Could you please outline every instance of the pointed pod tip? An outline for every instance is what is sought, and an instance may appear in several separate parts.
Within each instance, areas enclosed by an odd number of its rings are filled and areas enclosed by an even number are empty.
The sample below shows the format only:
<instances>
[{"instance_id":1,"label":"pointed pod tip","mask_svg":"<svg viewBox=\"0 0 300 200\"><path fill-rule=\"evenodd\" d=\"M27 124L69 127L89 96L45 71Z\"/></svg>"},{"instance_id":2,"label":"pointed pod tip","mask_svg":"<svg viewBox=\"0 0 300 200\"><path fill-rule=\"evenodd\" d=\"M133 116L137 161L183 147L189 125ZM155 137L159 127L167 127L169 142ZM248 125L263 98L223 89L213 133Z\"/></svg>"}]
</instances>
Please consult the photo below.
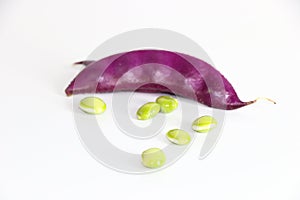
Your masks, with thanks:
<instances>
[{"instance_id":1,"label":"pointed pod tip","mask_svg":"<svg viewBox=\"0 0 300 200\"><path fill-rule=\"evenodd\" d=\"M73 63L73 66L80 65L88 66L90 64L96 62L93 60L82 60L84 61L80 61Z\"/></svg>"},{"instance_id":2,"label":"pointed pod tip","mask_svg":"<svg viewBox=\"0 0 300 200\"><path fill-rule=\"evenodd\" d=\"M80 65L84 65L84 62L83 61L79 61L72 64L74 66Z\"/></svg>"},{"instance_id":3,"label":"pointed pod tip","mask_svg":"<svg viewBox=\"0 0 300 200\"><path fill-rule=\"evenodd\" d=\"M65 91L65 94L69 97L73 95L73 92L71 90L70 91L68 87Z\"/></svg>"}]
</instances>

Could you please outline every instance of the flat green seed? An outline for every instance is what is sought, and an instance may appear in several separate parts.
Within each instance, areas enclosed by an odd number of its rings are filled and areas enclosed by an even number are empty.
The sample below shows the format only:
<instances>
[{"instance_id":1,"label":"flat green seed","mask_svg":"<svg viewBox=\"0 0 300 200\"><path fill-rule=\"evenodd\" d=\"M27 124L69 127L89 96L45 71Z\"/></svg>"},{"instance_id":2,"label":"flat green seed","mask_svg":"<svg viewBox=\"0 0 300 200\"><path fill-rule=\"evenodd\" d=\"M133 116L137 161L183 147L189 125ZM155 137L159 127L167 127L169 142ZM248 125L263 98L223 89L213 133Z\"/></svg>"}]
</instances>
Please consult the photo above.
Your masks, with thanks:
<instances>
[{"instance_id":1,"label":"flat green seed","mask_svg":"<svg viewBox=\"0 0 300 200\"><path fill-rule=\"evenodd\" d=\"M160 105L158 103L152 102L148 102L150 103L147 103L140 107L137 112L137 118L140 120L145 120L150 119L154 117L159 113L160 109Z\"/></svg>"},{"instance_id":2,"label":"flat green seed","mask_svg":"<svg viewBox=\"0 0 300 200\"><path fill-rule=\"evenodd\" d=\"M165 113L169 113L173 111L178 107L178 103L177 99L174 98L169 96L161 96L156 99L156 101L159 105L160 103L161 108L161 112Z\"/></svg>"},{"instance_id":3,"label":"flat green seed","mask_svg":"<svg viewBox=\"0 0 300 200\"><path fill-rule=\"evenodd\" d=\"M203 116L199 118L198 118L194 121L192 125L192 129L197 132L203 133L207 133L208 132L217 126L217 122L213 117L209 116Z\"/></svg>"},{"instance_id":4,"label":"flat green seed","mask_svg":"<svg viewBox=\"0 0 300 200\"><path fill-rule=\"evenodd\" d=\"M173 143L180 145L184 145L189 143L191 139L190 135L186 131L179 129L172 129L174 130L170 130L166 135L169 140Z\"/></svg>"},{"instance_id":5,"label":"flat green seed","mask_svg":"<svg viewBox=\"0 0 300 200\"><path fill-rule=\"evenodd\" d=\"M161 149L157 148L151 148L147 150L145 150L142 154L142 162L145 167L152 168L158 168L164 165L166 161L166 157L164 153Z\"/></svg>"},{"instance_id":6,"label":"flat green seed","mask_svg":"<svg viewBox=\"0 0 300 200\"><path fill-rule=\"evenodd\" d=\"M80 101L79 108L85 112L89 114L99 114L103 113L106 109L106 105L104 101L99 98L95 97L86 97Z\"/></svg>"}]
</instances>

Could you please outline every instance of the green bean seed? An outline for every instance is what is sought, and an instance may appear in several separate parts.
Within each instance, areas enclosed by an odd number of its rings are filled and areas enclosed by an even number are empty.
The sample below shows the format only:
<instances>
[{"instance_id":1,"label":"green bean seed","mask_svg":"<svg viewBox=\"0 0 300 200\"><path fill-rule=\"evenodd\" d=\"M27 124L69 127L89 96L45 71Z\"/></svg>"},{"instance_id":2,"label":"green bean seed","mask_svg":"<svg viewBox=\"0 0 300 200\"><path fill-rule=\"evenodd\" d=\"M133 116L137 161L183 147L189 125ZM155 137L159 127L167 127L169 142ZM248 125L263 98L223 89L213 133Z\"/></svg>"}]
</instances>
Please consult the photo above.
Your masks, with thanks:
<instances>
[{"instance_id":1,"label":"green bean seed","mask_svg":"<svg viewBox=\"0 0 300 200\"><path fill-rule=\"evenodd\" d=\"M95 97L86 97L80 101L79 108L85 112L89 114L99 114L103 113L106 109L106 105L104 101L99 98Z\"/></svg>"},{"instance_id":2,"label":"green bean seed","mask_svg":"<svg viewBox=\"0 0 300 200\"><path fill-rule=\"evenodd\" d=\"M151 148L147 150L145 150L142 154L142 162L145 167L152 168L158 168L164 165L166 161L166 157L164 153L161 149L157 148Z\"/></svg>"},{"instance_id":3,"label":"green bean seed","mask_svg":"<svg viewBox=\"0 0 300 200\"><path fill-rule=\"evenodd\" d=\"M169 96L161 96L156 99L156 101L159 105L160 103L161 108L161 112L165 113L169 113L173 111L178 107L178 103L177 99L173 98Z\"/></svg>"},{"instance_id":4,"label":"green bean seed","mask_svg":"<svg viewBox=\"0 0 300 200\"><path fill-rule=\"evenodd\" d=\"M213 117L209 116L203 116L199 118L198 118L193 122L192 127L193 130L201 133L206 133L208 132L217 126L217 122Z\"/></svg>"},{"instance_id":5,"label":"green bean seed","mask_svg":"<svg viewBox=\"0 0 300 200\"><path fill-rule=\"evenodd\" d=\"M147 103L140 107L137 112L137 118L140 120L145 120L150 119L154 117L159 113L160 109L160 105L158 103L152 102L148 102L150 103Z\"/></svg>"},{"instance_id":6,"label":"green bean seed","mask_svg":"<svg viewBox=\"0 0 300 200\"><path fill-rule=\"evenodd\" d=\"M169 140L173 143L180 145L184 145L189 143L191 139L190 135L186 131L179 129L172 129L174 130L170 130L166 135Z\"/></svg>"}]
</instances>

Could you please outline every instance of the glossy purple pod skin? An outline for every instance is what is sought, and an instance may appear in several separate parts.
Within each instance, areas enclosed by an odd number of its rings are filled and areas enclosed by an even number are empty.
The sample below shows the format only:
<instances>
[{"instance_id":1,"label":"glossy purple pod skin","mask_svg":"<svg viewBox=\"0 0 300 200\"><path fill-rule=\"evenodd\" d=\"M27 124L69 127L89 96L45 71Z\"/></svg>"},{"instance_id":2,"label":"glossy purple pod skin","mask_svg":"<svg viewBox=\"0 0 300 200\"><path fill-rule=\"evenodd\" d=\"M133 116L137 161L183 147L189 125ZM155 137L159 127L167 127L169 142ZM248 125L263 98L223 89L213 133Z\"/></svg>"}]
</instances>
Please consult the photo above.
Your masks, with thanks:
<instances>
[{"instance_id":1,"label":"glossy purple pod skin","mask_svg":"<svg viewBox=\"0 0 300 200\"><path fill-rule=\"evenodd\" d=\"M92 93L99 93L125 91L133 91L153 93L169 93L195 100L210 107L227 110L232 110L254 103L256 100L245 102L241 101L237 95L234 89L227 79L217 70L209 64L197 58L185 54L163 50L137 50L128 52L116 54L102 59L98 61L83 61L75 63L86 65L86 68L81 71L68 86L65 91L68 97L75 94Z\"/></svg>"}]
</instances>

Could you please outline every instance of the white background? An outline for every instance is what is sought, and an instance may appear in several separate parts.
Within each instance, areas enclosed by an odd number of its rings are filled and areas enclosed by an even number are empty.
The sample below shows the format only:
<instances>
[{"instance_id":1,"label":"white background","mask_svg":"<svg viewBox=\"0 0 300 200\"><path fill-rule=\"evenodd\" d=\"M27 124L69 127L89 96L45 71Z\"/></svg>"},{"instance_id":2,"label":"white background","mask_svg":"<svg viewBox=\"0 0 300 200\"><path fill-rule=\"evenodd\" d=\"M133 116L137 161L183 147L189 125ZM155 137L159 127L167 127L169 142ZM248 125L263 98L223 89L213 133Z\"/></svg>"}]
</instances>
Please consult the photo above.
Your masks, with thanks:
<instances>
[{"instance_id":1,"label":"white background","mask_svg":"<svg viewBox=\"0 0 300 200\"><path fill-rule=\"evenodd\" d=\"M91 1L93 0L77 1L0 0L0 86L1 92L0 107L0 200L77 199L155 199L258 200L273 199L300 200L300 174L299 93L299 74L296 70L300 67L300 2L296 0L253 0L249 1L233 0L189 1L169 0ZM278 101L276 105L261 101L253 105L234 111L227 112L221 139L212 153L205 160L198 160L201 142L199 138L183 158L167 169L149 175L129 175L116 172L101 165L90 156L81 144L76 131L72 111L72 99L65 96L64 89L79 70L71 67L72 62L83 59L102 42L122 32L147 27L171 29L186 35L201 45L207 52L217 67L233 85L242 100L251 100L259 96L266 96Z\"/></svg>"}]
</instances>

